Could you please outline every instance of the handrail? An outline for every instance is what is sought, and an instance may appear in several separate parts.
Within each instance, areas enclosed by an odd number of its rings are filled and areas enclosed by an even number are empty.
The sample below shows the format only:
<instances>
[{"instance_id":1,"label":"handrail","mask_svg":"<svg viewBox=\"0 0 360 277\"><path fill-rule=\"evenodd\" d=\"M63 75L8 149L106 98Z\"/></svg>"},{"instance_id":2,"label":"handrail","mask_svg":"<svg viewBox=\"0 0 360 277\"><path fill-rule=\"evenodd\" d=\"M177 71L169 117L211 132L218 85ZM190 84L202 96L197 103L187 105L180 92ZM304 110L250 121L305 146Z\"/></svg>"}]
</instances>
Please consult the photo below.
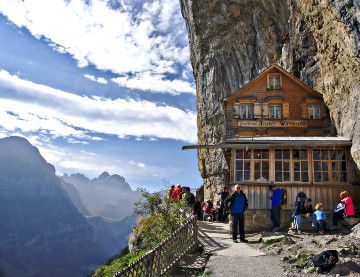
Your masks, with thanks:
<instances>
[{"instance_id":1,"label":"handrail","mask_svg":"<svg viewBox=\"0 0 360 277\"><path fill-rule=\"evenodd\" d=\"M114 277L153 277L162 276L169 272L172 267L187 253L194 247L197 241L197 231L196 218L192 217L184 222L180 227L164 240L156 247L125 268L115 274Z\"/></svg>"}]
</instances>

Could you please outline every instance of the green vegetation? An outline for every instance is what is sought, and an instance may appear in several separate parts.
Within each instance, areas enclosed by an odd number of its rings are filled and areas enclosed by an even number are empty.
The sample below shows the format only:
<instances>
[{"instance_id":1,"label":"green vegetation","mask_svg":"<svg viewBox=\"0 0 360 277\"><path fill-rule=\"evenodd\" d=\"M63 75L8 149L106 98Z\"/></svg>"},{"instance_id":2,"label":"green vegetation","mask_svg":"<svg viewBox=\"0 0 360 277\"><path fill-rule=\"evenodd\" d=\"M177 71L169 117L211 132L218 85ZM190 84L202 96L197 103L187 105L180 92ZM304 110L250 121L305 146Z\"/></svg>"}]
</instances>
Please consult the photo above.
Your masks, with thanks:
<instances>
[{"instance_id":1,"label":"green vegetation","mask_svg":"<svg viewBox=\"0 0 360 277\"><path fill-rule=\"evenodd\" d=\"M134 262L147 252L145 251L139 251L135 253L129 253L128 248L127 251L124 253L119 257L114 259L111 263L112 264L102 266L96 269L94 276L112 276L123 268L128 266L132 263Z\"/></svg>"},{"instance_id":2,"label":"green vegetation","mask_svg":"<svg viewBox=\"0 0 360 277\"><path fill-rule=\"evenodd\" d=\"M112 276L117 272L134 262L147 252L154 248L163 240L176 230L186 218L186 214L189 210L184 201L179 201L173 202L166 199L163 201L159 193L151 193L143 189L139 190L144 198L136 204L135 213L142 216L139 221L139 224L134 228L133 233L134 238L130 241L132 248L131 252L128 251L112 261L109 265L105 265L98 268L93 276L100 277Z\"/></svg>"}]
</instances>

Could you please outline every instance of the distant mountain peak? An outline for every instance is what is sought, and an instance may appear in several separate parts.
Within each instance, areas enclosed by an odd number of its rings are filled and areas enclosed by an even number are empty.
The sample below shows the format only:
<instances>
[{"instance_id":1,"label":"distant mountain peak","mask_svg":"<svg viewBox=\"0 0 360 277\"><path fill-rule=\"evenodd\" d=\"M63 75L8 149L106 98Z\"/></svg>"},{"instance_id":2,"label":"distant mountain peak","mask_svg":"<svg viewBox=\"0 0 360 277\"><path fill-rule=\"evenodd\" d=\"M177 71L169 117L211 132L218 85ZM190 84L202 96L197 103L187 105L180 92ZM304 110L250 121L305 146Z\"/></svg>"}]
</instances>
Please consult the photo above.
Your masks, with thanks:
<instances>
[{"instance_id":1,"label":"distant mountain peak","mask_svg":"<svg viewBox=\"0 0 360 277\"><path fill-rule=\"evenodd\" d=\"M37 148L30 143L26 138L18 136L11 136L0 139L0 156L3 160L10 161L10 160L14 161L32 165L34 169L38 170L42 169L47 170L52 174L56 173L55 172L55 168L44 159ZM20 168L25 170L24 165Z\"/></svg>"},{"instance_id":2,"label":"distant mountain peak","mask_svg":"<svg viewBox=\"0 0 360 277\"><path fill-rule=\"evenodd\" d=\"M101 181L105 180L110 177L110 174L106 171L105 171L99 175L98 180Z\"/></svg>"}]
</instances>

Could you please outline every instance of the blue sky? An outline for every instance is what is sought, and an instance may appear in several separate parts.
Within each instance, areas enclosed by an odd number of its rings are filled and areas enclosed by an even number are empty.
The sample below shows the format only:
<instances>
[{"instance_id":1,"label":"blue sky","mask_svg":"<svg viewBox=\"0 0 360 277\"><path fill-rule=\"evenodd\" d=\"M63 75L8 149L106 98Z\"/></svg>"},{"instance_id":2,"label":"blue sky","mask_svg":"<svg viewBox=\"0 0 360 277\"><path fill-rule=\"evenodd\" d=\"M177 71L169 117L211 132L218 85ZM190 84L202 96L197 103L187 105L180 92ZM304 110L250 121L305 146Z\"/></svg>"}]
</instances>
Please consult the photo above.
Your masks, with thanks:
<instances>
[{"instance_id":1,"label":"blue sky","mask_svg":"<svg viewBox=\"0 0 360 277\"><path fill-rule=\"evenodd\" d=\"M196 105L195 88L189 57L189 49L185 23L181 16L178 0L111 0L107 1L61 0L40 1L32 0L1 0L0 6L0 137L19 135L26 137L39 148L43 156L56 167L58 174L80 172L94 178L104 170L124 176L133 187L147 187L152 190L163 185L162 180L197 187L202 184L197 169L196 151L181 151L181 145L196 143Z\"/></svg>"}]
</instances>

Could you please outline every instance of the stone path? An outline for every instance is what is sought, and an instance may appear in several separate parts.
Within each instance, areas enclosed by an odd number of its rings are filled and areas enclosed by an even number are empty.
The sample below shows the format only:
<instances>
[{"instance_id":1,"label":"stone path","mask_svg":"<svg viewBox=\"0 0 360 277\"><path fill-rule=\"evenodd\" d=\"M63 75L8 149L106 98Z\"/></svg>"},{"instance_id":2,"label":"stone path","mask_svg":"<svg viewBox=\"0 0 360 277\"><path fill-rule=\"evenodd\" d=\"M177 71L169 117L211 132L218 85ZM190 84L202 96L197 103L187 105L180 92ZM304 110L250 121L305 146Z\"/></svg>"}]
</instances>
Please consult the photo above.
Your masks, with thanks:
<instances>
[{"instance_id":1,"label":"stone path","mask_svg":"<svg viewBox=\"0 0 360 277\"><path fill-rule=\"evenodd\" d=\"M236 276L247 277L268 277L286 276L285 275L279 264L280 262L274 257L266 255L250 244L257 243L249 239L249 243L233 243L231 236L229 233L229 226L226 224L215 222L198 222L199 232L199 240L205 247L207 251L211 253L211 256L208 262L206 271L208 275L206 276L232 277Z\"/></svg>"}]
</instances>

